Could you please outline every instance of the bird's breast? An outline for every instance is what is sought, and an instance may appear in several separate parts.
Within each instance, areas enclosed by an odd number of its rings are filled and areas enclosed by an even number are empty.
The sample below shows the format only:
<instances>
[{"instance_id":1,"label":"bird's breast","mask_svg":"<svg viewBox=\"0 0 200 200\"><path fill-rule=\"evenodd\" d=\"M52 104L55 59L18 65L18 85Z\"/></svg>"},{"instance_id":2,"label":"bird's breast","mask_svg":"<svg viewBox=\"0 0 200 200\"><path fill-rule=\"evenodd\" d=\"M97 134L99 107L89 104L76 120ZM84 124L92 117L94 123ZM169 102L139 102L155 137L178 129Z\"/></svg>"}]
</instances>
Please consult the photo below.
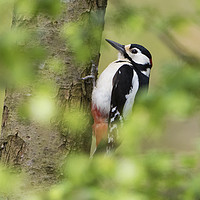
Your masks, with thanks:
<instances>
[{"instance_id":1,"label":"bird's breast","mask_svg":"<svg viewBox=\"0 0 200 200\"><path fill-rule=\"evenodd\" d=\"M129 62L122 60L118 60L113 62L102 72L97 81L96 87L93 89L92 96L92 104L95 105L100 112L106 114L104 115L108 115L110 108L111 97L112 89L113 78L116 73L120 67L121 67L124 65L131 65L130 62Z\"/></svg>"}]
</instances>

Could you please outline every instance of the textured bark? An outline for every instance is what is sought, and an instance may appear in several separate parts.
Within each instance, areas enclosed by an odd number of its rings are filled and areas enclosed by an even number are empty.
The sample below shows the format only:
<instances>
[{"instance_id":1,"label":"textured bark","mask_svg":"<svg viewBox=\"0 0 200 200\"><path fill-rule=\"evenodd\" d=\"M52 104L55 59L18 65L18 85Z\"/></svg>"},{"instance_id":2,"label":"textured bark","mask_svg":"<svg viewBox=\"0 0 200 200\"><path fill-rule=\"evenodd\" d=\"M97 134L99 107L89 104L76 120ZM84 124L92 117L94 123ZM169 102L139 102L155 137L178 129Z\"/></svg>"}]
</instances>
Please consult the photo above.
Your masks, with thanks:
<instances>
[{"instance_id":1,"label":"textured bark","mask_svg":"<svg viewBox=\"0 0 200 200\"><path fill-rule=\"evenodd\" d=\"M56 119L52 119L51 125L47 126L43 126L33 121L24 121L19 119L18 114L18 108L24 100L30 97L32 93L32 85L21 90L7 89L4 106L2 125L2 129L0 141L0 157L3 162L7 164L16 166L29 175L29 179L32 185L36 185L40 184L49 185L56 183L59 177L57 170L64 157L75 151L84 151L89 152L90 141L91 133L91 129L83 130L81 134L70 134L70 132L62 129L62 122L61 118ZM86 109L90 115L90 105L92 86L92 81L80 81L80 77L84 76L89 74L91 69L91 61L78 68L75 63L70 49L60 36L60 31L64 23L81 20L82 16L87 13L88 15L92 11L96 12L100 10L105 12L107 0L67 0L67 6L59 20L53 20L46 16L38 16L34 21L26 19L22 20L16 20L15 25L25 25L29 29L36 30L41 37L41 43L50 53L50 57L59 58L64 65L62 73L56 74L49 70L48 63L43 63L38 70L38 80L47 79L55 80L58 88L56 96L57 105L60 109L60 115L62 116L63 110L67 110L74 104L81 109ZM101 38L99 38L99 42L93 56L96 63L98 62L100 44ZM91 127L91 121L88 121L88 127ZM100 16L104 18L104 14ZM103 30L103 24L101 30Z\"/></svg>"}]
</instances>

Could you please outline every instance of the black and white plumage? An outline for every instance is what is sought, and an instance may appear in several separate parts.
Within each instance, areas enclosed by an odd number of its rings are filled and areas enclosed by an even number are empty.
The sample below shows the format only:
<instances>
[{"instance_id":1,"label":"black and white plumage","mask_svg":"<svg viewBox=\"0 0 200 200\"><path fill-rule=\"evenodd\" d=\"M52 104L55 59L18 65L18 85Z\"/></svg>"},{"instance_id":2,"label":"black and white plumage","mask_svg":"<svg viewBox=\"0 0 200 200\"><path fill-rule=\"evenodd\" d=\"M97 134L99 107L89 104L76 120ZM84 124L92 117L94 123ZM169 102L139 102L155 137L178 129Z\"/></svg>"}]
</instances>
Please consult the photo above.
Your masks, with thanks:
<instances>
[{"instance_id":1,"label":"black and white plumage","mask_svg":"<svg viewBox=\"0 0 200 200\"><path fill-rule=\"evenodd\" d=\"M114 148L117 138L118 130L118 126L131 114L136 95L141 88L146 87L148 88L149 82L150 71L152 66L152 57L149 51L144 47L140 45L136 44L122 45L110 40L105 40L110 44L119 51L118 60L114 61L104 70L97 81L96 87L93 89L92 98L92 111L94 119L93 131L93 135L96 139L96 145L95 149L91 150L91 154L94 153L102 137L108 137L108 150ZM104 127L102 133L99 127Z\"/></svg>"}]
</instances>

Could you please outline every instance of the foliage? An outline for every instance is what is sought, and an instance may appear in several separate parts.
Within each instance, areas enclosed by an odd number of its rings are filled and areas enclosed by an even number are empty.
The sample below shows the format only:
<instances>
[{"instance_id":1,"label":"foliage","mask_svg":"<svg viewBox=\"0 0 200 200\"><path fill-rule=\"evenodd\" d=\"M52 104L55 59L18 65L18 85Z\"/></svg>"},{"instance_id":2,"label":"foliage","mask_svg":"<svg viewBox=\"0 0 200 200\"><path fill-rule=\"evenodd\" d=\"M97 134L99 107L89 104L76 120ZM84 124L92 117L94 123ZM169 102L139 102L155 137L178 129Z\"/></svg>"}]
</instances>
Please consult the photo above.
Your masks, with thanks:
<instances>
[{"instance_id":1,"label":"foliage","mask_svg":"<svg viewBox=\"0 0 200 200\"><path fill-rule=\"evenodd\" d=\"M194 200L200 198L199 186L200 178L198 144L196 152L176 154L162 149L151 147L151 150L146 150L143 143L146 138L155 142L158 136L162 135L166 126L168 119L175 121L186 120L192 116L199 114L200 94L200 70L198 57L192 64L182 57L177 56L176 49L163 41L164 45L170 48L172 54L176 55L160 62L158 80L153 86L147 96L141 94L134 109L134 113L121 131L122 143L113 155L106 156L100 154L89 160L88 155L70 155L60 172L63 176L61 182L53 187L48 191L32 198L44 200L62 200L66 199L75 200L98 200L102 199L129 200L167 199ZM125 29L138 35L146 31L151 32L159 38L161 34L165 34L171 31L179 32L182 28L195 23L199 25L200 9L198 0L194 12L178 13L162 13L159 5L142 3L132 6L131 1L111 1L112 10L107 18L111 30L112 28L117 35L125 32L119 29L120 25L127 26L132 29ZM0 85L15 85L17 89L35 78L34 73L38 62L45 59L45 51L38 45L29 44L31 34L26 30L18 28L1 33L0 38ZM92 30L89 35L87 26L80 30L80 24L72 23L63 26L63 34L67 39L79 61L86 61L91 58L91 47L98 36ZM41 112L38 121L44 123L47 116L53 116L56 111L54 102L49 100L54 93L55 86L52 81L51 88L45 86L36 90L36 96L26 105L28 109L20 109L23 117L28 110L27 117L35 120L34 110L39 107ZM27 1L19 0L16 7L20 12L26 13L30 17L41 13L56 15L59 10L59 4L52 1ZM0 167L0 195L12 193L18 183L15 175ZM71 113L66 113L64 128L69 128L74 132L80 131L84 127L88 117L81 118L81 113L76 109ZM156 48L155 54L162 57L162 52ZM60 64L59 60L51 60L59 68ZM176 44L181 52L186 50L179 47L179 40ZM87 47L90 36L94 38ZM77 124L77 120L82 122Z\"/></svg>"},{"instance_id":2,"label":"foliage","mask_svg":"<svg viewBox=\"0 0 200 200\"><path fill-rule=\"evenodd\" d=\"M14 195L12 196L16 195L21 185L21 181L23 181L19 177L16 172L10 169L9 169L2 165L0 165L0 195L0 199L4 199L2 198L8 196Z\"/></svg>"},{"instance_id":3,"label":"foliage","mask_svg":"<svg viewBox=\"0 0 200 200\"><path fill-rule=\"evenodd\" d=\"M75 55L75 62L88 62L88 60L91 60L95 58L94 51L95 53L97 49L98 51L98 47L100 44L101 38L102 24L104 23L103 19L104 13L103 11L91 11L84 15L80 21L75 23L74 22L68 23L64 26L63 31L63 36L69 44Z\"/></svg>"}]
</instances>

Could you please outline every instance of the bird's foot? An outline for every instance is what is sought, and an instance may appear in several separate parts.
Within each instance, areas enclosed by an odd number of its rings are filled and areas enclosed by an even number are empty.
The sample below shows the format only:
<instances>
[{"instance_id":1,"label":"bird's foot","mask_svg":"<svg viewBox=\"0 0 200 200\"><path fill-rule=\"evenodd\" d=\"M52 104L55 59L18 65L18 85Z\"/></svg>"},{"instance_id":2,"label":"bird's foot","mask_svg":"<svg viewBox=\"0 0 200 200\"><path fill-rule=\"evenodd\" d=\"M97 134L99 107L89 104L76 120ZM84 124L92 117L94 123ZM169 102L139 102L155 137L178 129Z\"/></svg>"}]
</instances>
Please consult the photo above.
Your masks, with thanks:
<instances>
[{"instance_id":1,"label":"bird's foot","mask_svg":"<svg viewBox=\"0 0 200 200\"><path fill-rule=\"evenodd\" d=\"M92 66L91 67L91 71L90 75L88 75L84 77L80 78L80 80L85 80L92 79L93 81L93 89L95 86L95 80L97 76L98 70L98 66L93 62L95 61L91 60Z\"/></svg>"},{"instance_id":2,"label":"bird's foot","mask_svg":"<svg viewBox=\"0 0 200 200\"><path fill-rule=\"evenodd\" d=\"M93 75L90 75L80 78L80 80L95 79L95 76Z\"/></svg>"}]
</instances>

